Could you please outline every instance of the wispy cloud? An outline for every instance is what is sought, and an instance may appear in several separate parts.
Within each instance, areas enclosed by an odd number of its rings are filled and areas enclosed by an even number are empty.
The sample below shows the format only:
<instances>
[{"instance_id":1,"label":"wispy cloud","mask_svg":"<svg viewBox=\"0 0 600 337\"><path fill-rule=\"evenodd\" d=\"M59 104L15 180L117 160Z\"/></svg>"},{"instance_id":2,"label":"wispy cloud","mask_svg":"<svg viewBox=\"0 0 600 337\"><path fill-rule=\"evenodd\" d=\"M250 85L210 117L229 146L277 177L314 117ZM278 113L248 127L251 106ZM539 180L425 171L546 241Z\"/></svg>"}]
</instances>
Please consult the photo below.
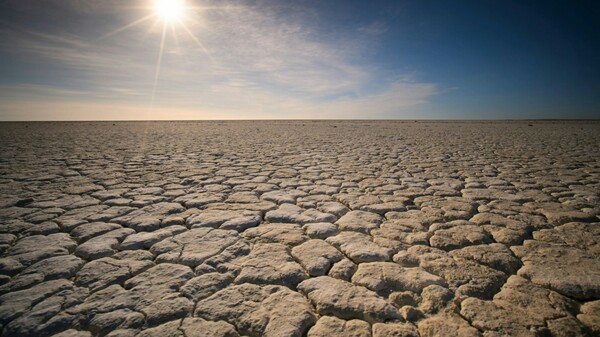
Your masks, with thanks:
<instances>
[{"instance_id":1,"label":"wispy cloud","mask_svg":"<svg viewBox=\"0 0 600 337\"><path fill-rule=\"evenodd\" d=\"M75 32L44 32L28 29L3 28L0 32L0 48L7 50L12 45L13 52L30 62L42 63L47 67L60 69L65 78L46 79L44 86L37 83L3 83L2 89L4 93L0 107L0 119L13 119L17 116L34 119L53 119L51 114L32 114L45 102L52 102L45 112L56 108L56 112L81 108L84 114L55 116L59 119L107 119L282 118L325 118L414 117L402 114L422 105L438 91L435 84L404 79L406 74L388 73L368 59L372 51L365 49L376 36L385 33L385 23L374 23L332 38L322 35L317 26L300 18L283 15L269 6L239 3L195 10L194 20L185 21L188 31L180 27L169 30L159 78L154 108L149 110L154 74L157 60L161 26L152 20L103 39L95 40ZM62 4L71 10L92 15L89 6L102 6L103 11L110 10L106 3L71 0ZM118 110L129 115L117 114L112 118L97 111ZM107 33L119 27L104 26L95 30Z\"/></svg>"}]
</instances>

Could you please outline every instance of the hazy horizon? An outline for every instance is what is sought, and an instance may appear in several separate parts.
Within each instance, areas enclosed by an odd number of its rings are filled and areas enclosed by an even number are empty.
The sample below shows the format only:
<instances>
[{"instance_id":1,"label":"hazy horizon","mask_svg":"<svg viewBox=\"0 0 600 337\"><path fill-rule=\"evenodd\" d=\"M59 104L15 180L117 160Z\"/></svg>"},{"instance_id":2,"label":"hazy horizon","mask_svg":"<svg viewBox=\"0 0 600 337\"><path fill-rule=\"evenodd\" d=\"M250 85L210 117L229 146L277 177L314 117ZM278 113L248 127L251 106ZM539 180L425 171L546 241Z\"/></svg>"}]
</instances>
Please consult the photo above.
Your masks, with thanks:
<instances>
[{"instance_id":1,"label":"hazy horizon","mask_svg":"<svg viewBox=\"0 0 600 337\"><path fill-rule=\"evenodd\" d=\"M600 118L600 22L600 4L591 1L538 3L467 1L456 4L440 1L263 1L137 0L127 1L99 0L6 0L0 6L0 121L287 120L560 120Z\"/></svg>"},{"instance_id":2,"label":"hazy horizon","mask_svg":"<svg viewBox=\"0 0 600 337\"><path fill-rule=\"evenodd\" d=\"M266 118L262 119L167 119L127 119L115 120L102 119L57 120L0 120L0 123L82 123L150 123L173 122L181 123L190 122L291 122L387 122L407 122L430 123L440 122L441 123L507 123L529 123L533 122L544 123L576 123L590 121L588 122L600 123L600 118L547 118L513 119L407 119L399 119L401 118L391 119L376 118L362 119L358 118L354 119L328 119L324 118L318 119L273 119Z\"/></svg>"}]
</instances>

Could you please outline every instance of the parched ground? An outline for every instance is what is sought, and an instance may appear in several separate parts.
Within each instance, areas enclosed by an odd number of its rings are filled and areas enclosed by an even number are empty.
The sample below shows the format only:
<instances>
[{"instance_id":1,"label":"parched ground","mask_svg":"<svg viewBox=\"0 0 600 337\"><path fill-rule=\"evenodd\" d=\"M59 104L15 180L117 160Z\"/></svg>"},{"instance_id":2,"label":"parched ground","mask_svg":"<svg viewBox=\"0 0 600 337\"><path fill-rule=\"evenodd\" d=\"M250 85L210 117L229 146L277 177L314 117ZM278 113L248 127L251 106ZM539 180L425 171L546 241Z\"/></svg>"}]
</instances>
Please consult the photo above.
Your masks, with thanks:
<instances>
[{"instance_id":1,"label":"parched ground","mask_svg":"<svg viewBox=\"0 0 600 337\"><path fill-rule=\"evenodd\" d=\"M600 122L571 122L256 121L252 122L0 123L0 328L2 336L174 336L375 336L600 336Z\"/></svg>"}]
</instances>

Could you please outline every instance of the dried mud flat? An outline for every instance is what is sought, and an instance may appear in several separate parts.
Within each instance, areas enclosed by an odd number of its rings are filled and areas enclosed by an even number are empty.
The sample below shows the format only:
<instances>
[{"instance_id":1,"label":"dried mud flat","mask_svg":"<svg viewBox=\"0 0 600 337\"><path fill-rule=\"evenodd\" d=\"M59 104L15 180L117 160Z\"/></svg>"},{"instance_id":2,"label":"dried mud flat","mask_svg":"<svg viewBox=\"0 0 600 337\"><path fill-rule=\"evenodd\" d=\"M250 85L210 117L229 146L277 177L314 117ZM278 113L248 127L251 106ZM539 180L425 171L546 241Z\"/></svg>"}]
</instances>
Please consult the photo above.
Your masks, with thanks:
<instances>
[{"instance_id":1,"label":"dried mud flat","mask_svg":"<svg viewBox=\"0 0 600 337\"><path fill-rule=\"evenodd\" d=\"M186 336L591 336L600 334L600 127L597 122L563 122L263 121L257 122L55 123L0 123L0 327L2 336Z\"/></svg>"}]
</instances>

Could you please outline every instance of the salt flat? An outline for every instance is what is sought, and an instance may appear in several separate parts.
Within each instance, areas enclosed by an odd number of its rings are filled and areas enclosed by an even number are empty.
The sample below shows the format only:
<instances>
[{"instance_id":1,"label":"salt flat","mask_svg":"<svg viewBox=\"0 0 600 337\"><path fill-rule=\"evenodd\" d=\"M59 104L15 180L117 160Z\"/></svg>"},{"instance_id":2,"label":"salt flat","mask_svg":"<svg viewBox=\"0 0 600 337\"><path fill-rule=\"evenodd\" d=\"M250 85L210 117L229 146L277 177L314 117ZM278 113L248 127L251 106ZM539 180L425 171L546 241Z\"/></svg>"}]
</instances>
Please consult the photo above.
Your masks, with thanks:
<instances>
[{"instance_id":1,"label":"salt flat","mask_svg":"<svg viewBox=\"0 0 600 337\"><path fill-rule=\"evenodd\" d=\"M213 122L4 123L0 125L0 324L2 336L444 336L594 336L600 332L600 122L277 121Z\"/></svg>"}]
</instances>

